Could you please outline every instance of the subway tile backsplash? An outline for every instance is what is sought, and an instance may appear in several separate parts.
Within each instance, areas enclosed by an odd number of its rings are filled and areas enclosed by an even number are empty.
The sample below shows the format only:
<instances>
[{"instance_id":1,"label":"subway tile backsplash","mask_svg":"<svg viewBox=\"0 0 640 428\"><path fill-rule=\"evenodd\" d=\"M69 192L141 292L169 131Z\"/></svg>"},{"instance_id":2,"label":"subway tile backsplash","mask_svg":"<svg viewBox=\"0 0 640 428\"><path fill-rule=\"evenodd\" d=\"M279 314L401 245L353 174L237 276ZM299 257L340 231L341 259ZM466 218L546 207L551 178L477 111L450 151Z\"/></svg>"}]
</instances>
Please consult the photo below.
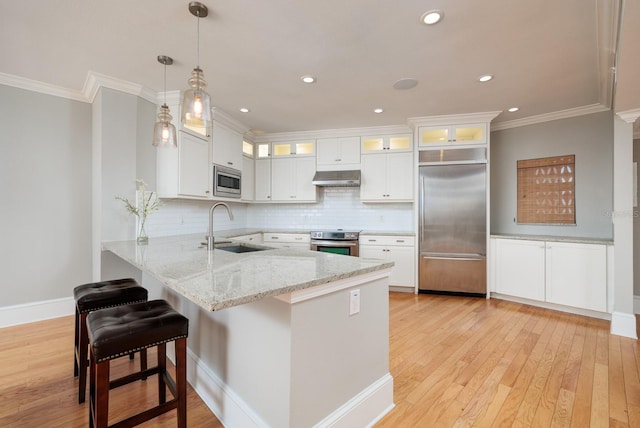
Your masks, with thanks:
<instances>
[{"instance_id":1,"label":"subway tile backsplash","mask_svg":"<svg viewBox=\"0 0 640 428\"><path fill-rule=\"evenodd\" d=\"M353 230L384 231L405 231L409 232L413 230L413 203L393 203L365 204L360 201L360 189L347 187L329 187L318 190L318 203L302 204L252 204L230 203L235 219L230 222L225 209L217 208L214 215L214 227L218 230L242 228L301 229L330 229L341 228ZM208 226L208 211L212 202L185 200L164 200L161 209L150 216L147 222L147 231L150 236L162 236L193 233L206 233Z\"/></svg>"}]
</instances>

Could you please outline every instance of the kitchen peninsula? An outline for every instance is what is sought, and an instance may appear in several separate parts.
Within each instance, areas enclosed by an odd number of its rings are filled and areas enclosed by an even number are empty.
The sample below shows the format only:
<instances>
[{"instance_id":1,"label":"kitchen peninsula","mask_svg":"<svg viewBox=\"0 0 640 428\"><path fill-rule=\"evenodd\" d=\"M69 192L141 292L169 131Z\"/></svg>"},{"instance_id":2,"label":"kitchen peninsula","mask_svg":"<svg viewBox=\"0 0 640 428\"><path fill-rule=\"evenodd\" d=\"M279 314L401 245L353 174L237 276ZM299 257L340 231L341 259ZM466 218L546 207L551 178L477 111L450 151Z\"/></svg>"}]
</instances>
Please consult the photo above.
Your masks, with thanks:
<instances>
[{"instance_id":1,"label":"kitchen peninsula","mask_svg":"<svg viewBox=\"0 0 640 428\"><path fill-rule=\"evenodd\" d=\"M393 379L389 373L388 354L388 277L393 263L294 249L272 249L255 247L262 251L239 253L228 252L219 248L209 251L201 246L202 234L149 239L148 245L137 245L135 241L103 242L103 251L115 254L117 259L140 270L142 283L149 290L150 298L164 298L190 319L188 381L226 427L268 426L287 427L310 426L363 426L372 424L393 408Z\"/></svg>"}]
</instances>

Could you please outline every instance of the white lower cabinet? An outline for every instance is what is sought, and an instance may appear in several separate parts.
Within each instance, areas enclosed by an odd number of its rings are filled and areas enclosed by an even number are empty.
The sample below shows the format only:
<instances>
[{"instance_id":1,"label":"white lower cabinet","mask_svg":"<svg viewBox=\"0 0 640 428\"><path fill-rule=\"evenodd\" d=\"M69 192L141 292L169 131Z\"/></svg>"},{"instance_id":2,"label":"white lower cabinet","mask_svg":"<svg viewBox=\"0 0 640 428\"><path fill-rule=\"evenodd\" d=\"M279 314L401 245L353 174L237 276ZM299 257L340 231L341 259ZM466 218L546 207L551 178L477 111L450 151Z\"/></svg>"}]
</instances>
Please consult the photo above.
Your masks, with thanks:
<instances>
[{"instance_id":1,"label":"white lower cabinet","mask_svg":"<svg viewBox=\"0 0 640 428\"><path fill-rule=\"evenodd\" d=\"M359 244L359 257L364 258L372 258L393 261L394 265L389 280L389 285L394 286L400 286L413 289L415 286L415 267L417 263L415 249L415 237L395 236L365 235L360 237Z\"/></svg>"},{"instance_id":2,"label":"white lower cabinet","mask_svg":"<svg viewBox=\"0 0 640 428\"><path fill-rule=\"evenodd\" d=\"M265 245L277 248L291 248L310 249L310 233L281 233L265 232L263 235L263 242Z\"/></svg>"},{"instance_id":3,"label":"white lower cabinet","mask_svg":"<svg viewBox=\"0 0 640 428\"><path fill-rule=\"evenodd\" d=\"M496 270L495 275L495 291L502 294L542 301L545 299L545 241L539 241L501 239L495 239Z\"/></svg>"},{"instance_id":4,"label":"white lower cabinet","mask_svg":"<svg viewBox=\"0 0 640 428\"><path fill-rule=\"evenodd\" d=\"M607 310L607 279L606 246L589 244L558 242L546 242L546 301L548 302L604 312Z\"/></svg>"},{"instance_id":5,"label":"white lower cabinet","mask_svg":"<svg viewBox=\"0 0 640 428\"><path fill-rule=\"evenodd\" d=\"M233 238L234 240L246 242L250 242L256 244L261 244L263 241L263 234L261 233L252 233L252 234L237 236Z\"/></svg>"},{"instance_id":6,"label":"white lower cabinet","mask_svg":"<svg viewBox=\"0 0 640 428\"><path fill-rule=\"evenodd\" d=\"M506 295L607 313L607 244L585 243L491 238L492 251L493 291Z\"/></svg>"}]
</instances>

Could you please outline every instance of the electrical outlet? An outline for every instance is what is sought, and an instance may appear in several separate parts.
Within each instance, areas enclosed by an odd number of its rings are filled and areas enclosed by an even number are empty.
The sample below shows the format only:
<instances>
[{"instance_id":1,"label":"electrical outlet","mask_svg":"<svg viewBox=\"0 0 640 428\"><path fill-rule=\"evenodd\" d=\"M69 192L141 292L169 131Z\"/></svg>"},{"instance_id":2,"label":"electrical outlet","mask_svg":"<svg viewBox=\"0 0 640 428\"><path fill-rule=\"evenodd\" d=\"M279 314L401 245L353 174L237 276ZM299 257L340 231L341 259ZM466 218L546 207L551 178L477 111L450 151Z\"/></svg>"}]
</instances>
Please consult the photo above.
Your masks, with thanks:
<instances>
[{"instance_id":1,"label":"electrical outlet","mask_svg":"<svg viewBox=\"0 0 640 428\"><path fill-rule=\"evenodd\" d=\"M351 290L350 293L350 306L349 315L354 315L360 312L360 291L361 290L357 289L355 290Z\"/></svg>"}]
</instances>

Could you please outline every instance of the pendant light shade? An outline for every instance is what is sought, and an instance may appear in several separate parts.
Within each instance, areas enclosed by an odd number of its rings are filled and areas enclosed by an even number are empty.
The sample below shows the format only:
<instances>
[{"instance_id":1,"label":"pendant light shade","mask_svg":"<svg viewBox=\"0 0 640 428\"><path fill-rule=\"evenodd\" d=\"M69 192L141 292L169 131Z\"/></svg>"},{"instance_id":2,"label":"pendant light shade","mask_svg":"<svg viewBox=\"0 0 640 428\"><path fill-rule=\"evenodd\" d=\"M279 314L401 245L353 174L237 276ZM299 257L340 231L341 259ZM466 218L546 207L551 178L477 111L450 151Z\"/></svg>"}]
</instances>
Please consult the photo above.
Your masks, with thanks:
<instances>
[{"instance_id":1,"label":"pendant light shade","mask_svg":"<svg viewBox=\"0 0 640 428\"><path fill-rule=\"evenodd\" d=\"M204 78L203 72L199 65L199 18L208 16L208 8L203 4L196 1L189 2L189 12L198 18L197 35L197 59L198 65L194 68L188 81L189 87L183 94L181 110L181 121L184 126L205 135L210 127L212 119L211 114L211 103L209 94L205 91L207 84Z\"/></svg>"},{"instance_id":2,"label":"pendant light shade","mask_svg":"<svg viewBox=\"0 0 640 428\"><path fill-rule=\"evenodd\" d=\"M171 122L172 118L168 107L166 103L166 66L174 63L171 57L161 55L157 57L158 62L164 65L164 98L165 100L158 114L158 122L154 125L153 139L152 143L154 147L177 147L176 128Z\"/></svg>"}]
</instances>

